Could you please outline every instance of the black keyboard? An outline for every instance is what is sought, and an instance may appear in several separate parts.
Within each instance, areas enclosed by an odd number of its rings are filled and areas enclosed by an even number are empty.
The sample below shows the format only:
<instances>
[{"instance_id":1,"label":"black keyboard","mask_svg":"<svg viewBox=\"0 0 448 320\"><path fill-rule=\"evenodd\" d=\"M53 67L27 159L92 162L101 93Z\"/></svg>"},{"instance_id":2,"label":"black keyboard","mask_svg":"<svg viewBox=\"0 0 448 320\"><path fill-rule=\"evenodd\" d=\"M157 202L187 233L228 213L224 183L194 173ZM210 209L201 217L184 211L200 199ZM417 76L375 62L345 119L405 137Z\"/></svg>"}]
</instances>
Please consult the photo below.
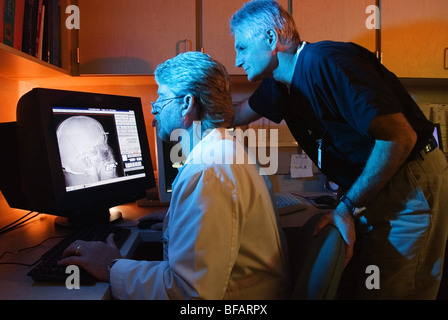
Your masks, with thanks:
<instances>
[{"instance_id":1,"label":"black keyboard","mask_svg":"<svg viewBox=\"0 0 448 320\"><path fill-rule=\"evenodd\" d=\"M76 240L95 241L106 241L107 236L111 233L114 233L114 240L118 249L123 245L129 236L131 231L128 229L104 224L106 225L96 225L85 227L75 231L62 240L41 256L41 262L28 273L35 281L60 282L64 283L69 275L65 271L67 266L60 266L56 263L62 258L62 254L67 247ZM80 284L93 284L98 280L81 268L80 269Z\"/></svg>"}]
</instances>

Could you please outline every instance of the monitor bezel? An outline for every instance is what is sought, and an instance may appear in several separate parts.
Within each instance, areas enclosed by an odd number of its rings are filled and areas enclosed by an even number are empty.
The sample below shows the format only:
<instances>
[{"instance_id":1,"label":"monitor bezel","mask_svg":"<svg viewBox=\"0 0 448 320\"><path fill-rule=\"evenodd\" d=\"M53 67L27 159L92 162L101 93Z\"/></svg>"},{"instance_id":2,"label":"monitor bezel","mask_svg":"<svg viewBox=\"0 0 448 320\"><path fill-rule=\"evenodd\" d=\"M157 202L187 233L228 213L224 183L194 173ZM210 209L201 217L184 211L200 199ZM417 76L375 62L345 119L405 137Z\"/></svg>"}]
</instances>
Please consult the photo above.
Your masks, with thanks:
<instances>
[{"instance_id":1,"label":"monitor bezel","mask_svg":"<svg viewBox=\"0 0 448 320\"><path fill-rule=\"evenodd\" d=\"M102 211L114 206L134 201L145 196L145 190L155 186L155 182L141 102L140 98L135 97L51 89L35 88L21 98L18 105L17 114L20 165L22 173L22 187L27 197L27 209L65 217L74 217L84 213L88 215L93 214L97 211ZM119 110L134 110L138 130L146 176L144 177L112 184L67 192L56 135L56 128L53 116L53 107L63 107L71 108L107 108ZM48 151L46 156L39 155L43 152L38 148L43 148ZM42 170L40 176L32 171ZM26 176L33 176L34 179L30 179ZM31 157L35 161L29 161Z\"/></svg>"}]
</instances>

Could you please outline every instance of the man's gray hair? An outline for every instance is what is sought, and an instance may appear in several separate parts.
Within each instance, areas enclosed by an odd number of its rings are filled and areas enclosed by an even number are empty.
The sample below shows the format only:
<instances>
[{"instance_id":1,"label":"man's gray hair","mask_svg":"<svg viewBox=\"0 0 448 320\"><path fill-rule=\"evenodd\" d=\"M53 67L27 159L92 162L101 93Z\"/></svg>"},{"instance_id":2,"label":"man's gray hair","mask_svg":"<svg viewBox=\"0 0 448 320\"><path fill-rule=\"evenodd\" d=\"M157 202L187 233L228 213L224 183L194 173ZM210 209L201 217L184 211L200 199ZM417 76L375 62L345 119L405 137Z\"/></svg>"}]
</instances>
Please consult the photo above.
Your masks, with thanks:
<instances>
[{"instance_id":1,"label":"man's gray hair","mask_svg":"<svg viewBox=\"0 0 448 320\"><path fill-rule=\"evenodd\" d=\"M242 8L233 15L230 20L230 27L232 35L237 31L243 31L247 33L251 39L255 39L259 36L264 36L269 29L273 29L278 33L280 43L289 47L293 47L294 51L301 43L301 39L296 27L294 20L290 13L279 5L278 1L272 0L252 0L252 1L245 3Z\"/></svg>"},{"instance_id":2,"label":"man's gray hair","mask_svg":"<svg viewBox=\"0 0 448 320\"><path fill-rule=\"evenodd\" d=\"M229 127L233 125L234 115L234 109L232 105L231 88L230 78L224 66L220 63L204 53L193 51L180 54L173 58L166 61L158 66L155 72L155 79L157 83L167 85L176 96L179 95L192 94L200 105L200 117L202 128L205 130L218 127Z\"/></svg>"}]
</instances>

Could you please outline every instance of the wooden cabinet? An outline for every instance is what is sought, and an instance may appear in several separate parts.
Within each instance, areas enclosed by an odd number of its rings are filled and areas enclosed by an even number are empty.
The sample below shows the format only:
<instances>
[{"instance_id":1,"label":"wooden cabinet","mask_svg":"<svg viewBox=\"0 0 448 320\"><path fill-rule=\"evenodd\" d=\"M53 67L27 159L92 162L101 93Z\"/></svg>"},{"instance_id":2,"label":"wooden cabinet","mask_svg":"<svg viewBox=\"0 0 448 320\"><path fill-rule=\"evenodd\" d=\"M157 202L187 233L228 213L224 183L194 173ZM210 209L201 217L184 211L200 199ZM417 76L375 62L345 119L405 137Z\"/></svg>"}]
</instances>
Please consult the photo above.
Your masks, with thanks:
<instances>
[{"instance_id":1,"label":"wooden cabinet","mask_svg":"<svg viewBox=\"0 0 448 320\"><path fill-rule=\"evenodd\" d=\"M247 0L168 0L135 0L131 1L115 0L78 0L81 16L81 27L79 31L79 68L81 74L153 74L155 67L161 62L187 50L202 50L225 65L230 75L245 75L244 70L235 66L234 38L230 33L229 21L233 13L240 9ZM373 0L360 0L355 2L351 0L304 0L298 1L278 0L285 9L292 5L293 15L300 33L304 40L313 42L322 40L353 41L375 51L375 31L366 27L367 14L366 9Z\"/></svg>"},{"instance_id":2,"label":"wooden cabinet","mask_svg":"<svg viewBox=\"0 0 448 320\"><path fill-rule=\"evenodd\" d=\"M182 52L201 49L225 65L229 73L233 75L245 75L244 70L235 67L234 39L230 32L229 21L233 13L243 6L247 0L231 0L227 1L217 0L135 0L131 1L115 0L78 0L81 17L81 27L79 31L79 68L80 74L152 74L158 64ZM288 0L280 0L281 4L287 9Z\"/></svg>"},{"instance_id":3,"label":"wooden cabinet","mask_svg":"<svg viewBox=\"0 0 448 320\"><path fill-rule=\"evenodd\" d=\"M229 22L231 17L237 10L241 8L246 1L242 0L223 1L219 0L206 0L202 2L202 41L203 51L222 63L223 63L230 74L236 74L243 75L245 74L244 70L235 66L235 60L234 39L230 32Z\"/></svg>"},{"instance_id":4,"label":"wooden cabinet","mask_svg":"<svg viewBox=\"0 0 448 320\"><path fill-rule=\"evenodd\" d=\"M448 0L440 0L422 1L418 0L382 0L382 26L381 30L382 48L382 63L399 77L448 78L448 65L446 48L448 47Z\"/></svg>"},{"instance_id":5,"label":"wooden cabinet","mask_svg":"<svg viewBox=\"0 0 448 320\"><path fill-rule=\"evenodd\" d=\"M203 49L207 53L224 64L231 75L245 75L244 70L235 67L234 39L230 33L229 18L248 0L131 0L60 0L62 26L68 15L64 9L70 4L78 4L80 15L80 30L62 29L62 68L57 71L72 74L93 74L152 75L158 64L184 51ZM382 62L400 77L413 78L448 78L448 0L433 0L426 2L415 0L382 0ZM376 0L302 0L298 1L278 0L284 8L290 7L302 39L312 42L324 40L353 41L375 52L375 29L367 29L366 22L371 14L365 10ZM30 61L43 65L40 61L5 46L0 46L1 55L9 57L1 60L0 77L15 78L29 77L21 65L28 65ZM77 51L79 64L74 62ZM56 69L49 65L49 70Z\"/></svg>"},{"instance_id":6,"label":"wooden cabinet","mask_svg":"<svg viewBox=\"0 0 448 320\"><path fill-rule=\"evenodd\" d=\"M369 17L370 13L366 13L366 8L376 2L373 0L336 0L302 0L298 1L293 1L293 15L302 40L309 42L316 42L324 40L343 41L349 41L354 42L365 47L371 51L375 51L375 29L368 29L366 25L366 21Z\"/></svg>"},{"instance_id":7,"label":"wooden cabinet","mask_svg":"<svg viewBox=\"0 0 448 320\"><path fill-rule=\"evenodd\" d=\"M116 0L78 0L80 12L79 49L79 66L80 74L152 74L158 64L182 52L196 49L196 0L134 0L130 1Z\"/></svg>"}]
</instances>

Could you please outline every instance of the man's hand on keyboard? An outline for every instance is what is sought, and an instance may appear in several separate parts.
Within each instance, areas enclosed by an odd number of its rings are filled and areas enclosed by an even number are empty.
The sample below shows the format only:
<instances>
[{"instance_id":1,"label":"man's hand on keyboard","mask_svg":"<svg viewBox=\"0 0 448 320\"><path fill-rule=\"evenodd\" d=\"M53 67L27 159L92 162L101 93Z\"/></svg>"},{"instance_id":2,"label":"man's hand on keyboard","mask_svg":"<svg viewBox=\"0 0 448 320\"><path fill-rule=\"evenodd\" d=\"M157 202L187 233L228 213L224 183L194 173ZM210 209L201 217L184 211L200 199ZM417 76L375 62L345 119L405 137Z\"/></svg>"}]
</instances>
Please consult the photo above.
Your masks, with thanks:
<instances>
[{"instance_id":1,"label":"man's hand on keyboard","mask_svg":"<svg viewBox=\"0 0 448 320\"><path fill-rule=\"evenodd\" d=\"M77 240L67 247L63 254L63 258L57 263L60 265L77 265L101 281L109 281L110 277L110 273L108 269L112 261L121 257L120 251L117 248L113 239L113 234L108 236L106 243L99 241L87 241Z\"/></svg>"}]
</instances>

